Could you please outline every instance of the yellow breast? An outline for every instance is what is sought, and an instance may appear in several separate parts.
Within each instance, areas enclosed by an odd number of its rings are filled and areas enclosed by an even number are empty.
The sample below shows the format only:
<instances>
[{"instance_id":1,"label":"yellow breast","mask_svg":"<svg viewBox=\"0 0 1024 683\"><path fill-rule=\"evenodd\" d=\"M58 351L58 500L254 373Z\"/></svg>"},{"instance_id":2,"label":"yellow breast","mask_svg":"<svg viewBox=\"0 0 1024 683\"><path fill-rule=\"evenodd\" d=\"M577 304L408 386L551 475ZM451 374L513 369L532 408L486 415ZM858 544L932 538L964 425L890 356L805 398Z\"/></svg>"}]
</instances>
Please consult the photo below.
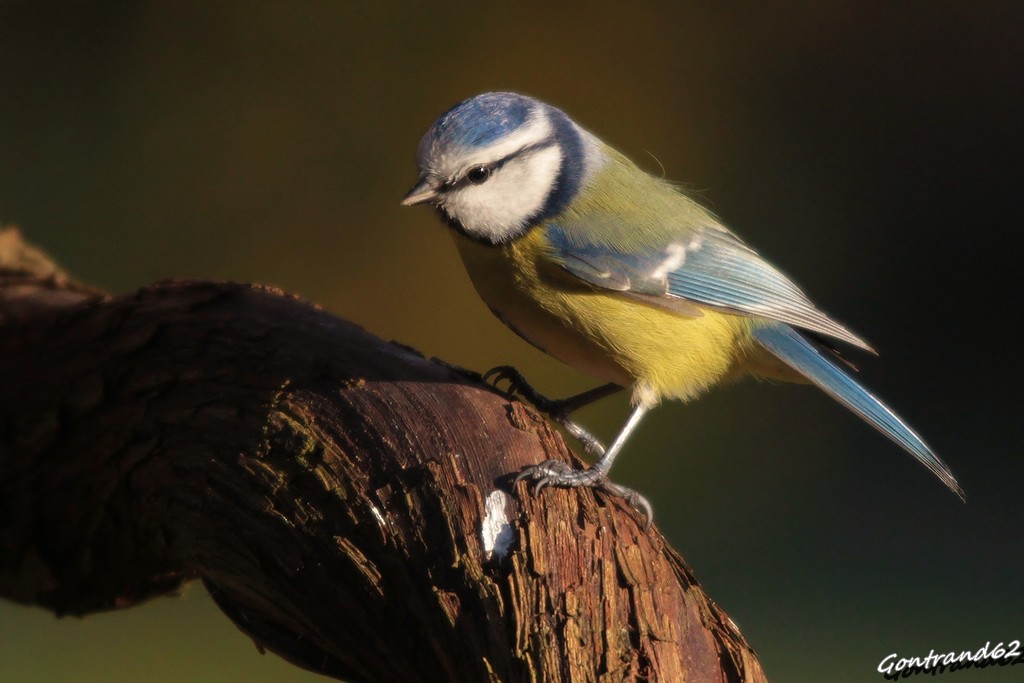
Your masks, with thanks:
<instances>
[{"instance_id":1,"label":"yellow breast","mask_svg":"<svg viewBox=\"0 0 1024 683\"><path fill-rule=\"evenodd\" d=\"M663 397L687 399L737 373L750 351L750 319L702 308L700 316L687 316L643 303L618 292L595 289L546 259L543 229L536 229L506 247L484 246L455 233L455 240L476 291L495 314L519 335L555 358L595 378L634 388L634 401L651 405Z\"/></svg>"}]
</instances>

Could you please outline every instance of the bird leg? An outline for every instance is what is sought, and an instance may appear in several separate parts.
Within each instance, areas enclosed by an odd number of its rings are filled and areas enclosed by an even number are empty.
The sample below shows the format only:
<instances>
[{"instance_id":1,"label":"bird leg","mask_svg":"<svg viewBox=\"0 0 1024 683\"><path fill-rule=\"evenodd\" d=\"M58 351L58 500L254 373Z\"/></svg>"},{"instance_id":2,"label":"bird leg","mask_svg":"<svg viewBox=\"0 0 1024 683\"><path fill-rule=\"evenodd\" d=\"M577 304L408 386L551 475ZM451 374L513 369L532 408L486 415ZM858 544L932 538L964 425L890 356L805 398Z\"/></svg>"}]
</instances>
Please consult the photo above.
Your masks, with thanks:
<instances>
[{"instance_id":1,"label":"bird leg","mask_svg":"<svg viewBox=\"0 0 1024 683\"><path fill-rule=\"evenodd\" d=\"M567 432L580 442L586 452L601 457L605 451L603 444L587 430L569 417L574 412L586 406L621 390L621 386L611 383L562 399L551 399L541 394L529 384L520 372L511 366L498 366L486 372L483 376L483 380L496 385L503 380L509 383L508 394L520 396L540 411L565 428Z\"/></svg>"},{"instance_id":2,"label":"bird leg","mask_svg":"<svg viewBox=\"0 0 1024 683\"><path fill-rule=\"evenodd\" d=\"M518 370L509 366L500 366L485 373L484 380L493 379L494 383L504 380L509 382L509 394L517 394L560 424L581 443L586 451L601 457L592 467L580 470L574 469L564 461L551 459L526 468L516 477L516 481L528 479L533 481L532 492L535 496L545 487L552 486L568 488L585 487L600 489L610 495L624 499L645 517L645 529L650 527L653 517L653 509L648 500L637 491L610 481L608 475L614 461L629 437L649 409L642 405L635 408L607 451L594 435L567 417L574 411L623 388L615 384L604 385L565 399L553 400L542 395L529 384Z\"/></svg>"}]
</instances>

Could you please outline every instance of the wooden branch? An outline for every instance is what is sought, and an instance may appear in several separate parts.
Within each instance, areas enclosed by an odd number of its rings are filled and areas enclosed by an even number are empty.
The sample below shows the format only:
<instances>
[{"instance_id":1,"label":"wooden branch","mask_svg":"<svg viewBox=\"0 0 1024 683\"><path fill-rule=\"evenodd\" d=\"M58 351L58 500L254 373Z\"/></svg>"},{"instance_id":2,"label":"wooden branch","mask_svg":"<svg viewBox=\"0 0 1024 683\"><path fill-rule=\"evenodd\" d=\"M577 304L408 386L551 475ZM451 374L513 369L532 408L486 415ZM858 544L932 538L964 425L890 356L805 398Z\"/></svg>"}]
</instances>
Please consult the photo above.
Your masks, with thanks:
<instances>
[{"instance_id":1,"label":"wooden branch","mask_svg":"<svg viewBox=\"0 0 1024 683\"><path fill-rule=\"evenodd\" d=\"M704 594L683 562L655 529L645 534L637 515L621 503L584 490L547 490L536 499L507 475L550 457L571 458L559 435L531 409L509 400L471 375L386 342L295 297L261 286L211 282L162 282L116 298L74 283L11 229L0 231L0 596L72 615L131 606L199 576L227 615L259 644L308 669L350 681L765 681L752 650L726 615Z\"/></svg>"}]
</instances>

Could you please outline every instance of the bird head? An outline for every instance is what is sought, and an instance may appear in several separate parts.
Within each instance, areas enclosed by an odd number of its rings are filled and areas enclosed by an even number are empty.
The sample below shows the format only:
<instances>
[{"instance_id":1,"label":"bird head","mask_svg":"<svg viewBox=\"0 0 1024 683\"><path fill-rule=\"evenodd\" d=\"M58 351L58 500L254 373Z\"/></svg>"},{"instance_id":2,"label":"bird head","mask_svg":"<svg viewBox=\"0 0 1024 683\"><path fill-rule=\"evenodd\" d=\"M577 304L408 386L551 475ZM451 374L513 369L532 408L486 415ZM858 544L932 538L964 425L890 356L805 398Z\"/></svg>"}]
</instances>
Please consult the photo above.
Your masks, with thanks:
<instances>
[{"instance_id":1,"label":"bird head","mask_svg":"<svg viewBox=\"0 0 1024 683\"><path fill-rule=\"evenodd\" d=\"M533 225L562 211L575 197L586 174L593 147L592 137L577 126L560 110L527 96L504 92L480 94L462 102L439 117L422 139L418 147L419 181L401 202L405 205L426 203L434 205L449 224L473 239L491 244L504 244L522 235Z\"/></svg>"}]
</instances>

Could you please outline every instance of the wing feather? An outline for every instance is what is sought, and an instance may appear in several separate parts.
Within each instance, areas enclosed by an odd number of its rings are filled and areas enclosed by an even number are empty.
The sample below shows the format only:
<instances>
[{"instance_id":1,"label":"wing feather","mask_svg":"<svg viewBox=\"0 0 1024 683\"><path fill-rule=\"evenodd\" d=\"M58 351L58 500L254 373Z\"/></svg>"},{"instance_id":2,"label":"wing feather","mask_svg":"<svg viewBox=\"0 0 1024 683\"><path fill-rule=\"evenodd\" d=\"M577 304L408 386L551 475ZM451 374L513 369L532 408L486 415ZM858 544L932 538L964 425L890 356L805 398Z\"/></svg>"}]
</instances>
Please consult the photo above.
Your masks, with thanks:
<instances>
[{"instance_id":1,"label":"wing feather","mask_svg":"<svg viewBox=\"0 0 1024 683\"><path fill-rule=\"evenodd\" d=\"M869 351L873 351L869 344L818 309L794 283L731 233L716 224L698 227L662 244L645 248L642 252L627 252L580 239L581 231L556 223L547 225L547 236L555 259L569 272L594 286L616 291L672 300L681 300L737 314L767 318L832 337Z\"/></svg>"}]
</instances>

